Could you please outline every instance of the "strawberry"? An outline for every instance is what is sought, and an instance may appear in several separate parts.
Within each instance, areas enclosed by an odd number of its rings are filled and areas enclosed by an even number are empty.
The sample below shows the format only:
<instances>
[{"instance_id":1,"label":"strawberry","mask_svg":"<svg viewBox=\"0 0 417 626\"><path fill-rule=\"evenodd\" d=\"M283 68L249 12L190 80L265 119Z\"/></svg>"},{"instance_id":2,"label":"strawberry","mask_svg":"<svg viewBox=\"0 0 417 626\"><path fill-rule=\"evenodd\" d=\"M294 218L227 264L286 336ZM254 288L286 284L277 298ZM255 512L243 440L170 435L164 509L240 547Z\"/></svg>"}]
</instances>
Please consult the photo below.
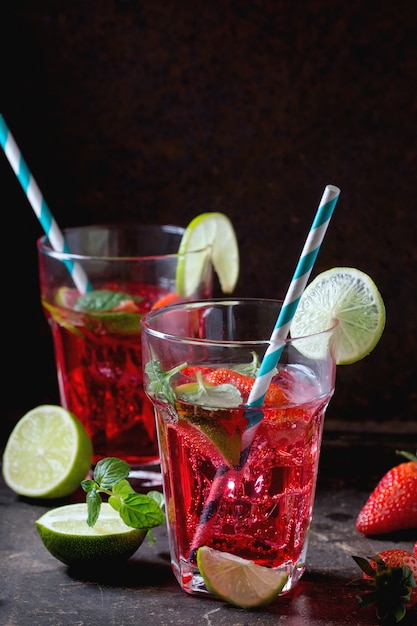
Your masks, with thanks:
<instances>
[{"instance_id":1,"label":"strawberry","mask_svg":"<svg viewBox=\"0 0 417 626\"><path fill-rule=\"evenodd\" d=\"M222 368L220 368L208 373L204 376L204 380L213 385L219 385L227 383L236 387L247 400L255 380L253 377L243 374L233 370ZM264 406L280 406L285 400L286 396L284 391L278 385L271 383L268 388L264 401Z\"/></svg>"},{"instance_id":2,"label":"strawberry","mask_svg":"<svg viewBox=\"0 0 417 626\"><path fill-rule=\"evenodd\" d=\"M181 374L186 377L190 379L190 381L197 381L197 373L201 373L203 377L204 376L213 371L213 368L205 366L198 366L188 365L181 369Z\"/></svg>"},{"instance_id":3,"label":"strawberry","mask_svg":"<svg viewBox=\"0 0 417 626\"><path fill-rule=\"evenodd\" d=\"M181 298L174 292L169 292L157 300L152 306L152 310L159 308L163 306L167 306L173 304L175 304L181 301Z\"/></svg>"},{"instance_id":4,"label":"strawberry","mask_svg":"<svg viewBox=\"0 0 417 626\"><path fill-rule=\"evenodd\" d=\"M391 623L401 621L405 615L407 610L417 603L417 557L408 551L396 549L388 549L366 559L362 557L352 556L363 572L362 579L351 581L351 585L356 587L364 593L358 598L361 608L376 604L377 617L382 621Z\"/></svg>"},{"instance_id":5,"label":"strawberry","mask_svg":"<svg viewBox=\"0 0 417 626\"><path fill-rule=\"evenodd\" d=\"M359 514L356 521L356 529L366 535L382 534L410 528L417 528L417 457L408 453L401 453L410 460L393 467L383 476L369 497Z\"/></svg>"}]
</instances>

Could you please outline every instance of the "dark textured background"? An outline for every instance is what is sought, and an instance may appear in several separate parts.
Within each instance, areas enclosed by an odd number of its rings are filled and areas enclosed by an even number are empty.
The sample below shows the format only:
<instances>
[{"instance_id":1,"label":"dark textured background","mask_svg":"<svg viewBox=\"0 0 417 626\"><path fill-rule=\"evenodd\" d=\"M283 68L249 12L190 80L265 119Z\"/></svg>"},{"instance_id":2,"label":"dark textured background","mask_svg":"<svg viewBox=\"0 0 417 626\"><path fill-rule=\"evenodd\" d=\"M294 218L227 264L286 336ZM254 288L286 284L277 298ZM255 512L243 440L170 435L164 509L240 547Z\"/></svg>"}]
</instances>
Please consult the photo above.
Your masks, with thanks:
<instances>
[{"instance_id":1,"label":"dark textured background","mask_svg":"<svg viewBox=\"0 0 417 626\"><path fill-rule=\"evenodd\" d=\"M354 266L370 274L380 288L387 307L387 326L380 344L365 361L338 369L338 388L329 410L328 419L364 427L364 420L376 420L383 428L412 428L416 413L415 371L417 344L415 307L417 250L415 245L416 219L417 6L414 1L385 2L354 0L344 3L327 0L196 2L92 1L14 0L1 8L0 93L2 111L60 226L124 219L187 224L198 212L216 210L228 214L236 228L241 250L241 271L237 295L283 297L325 185L331 183L340 186L342 194L312 275L336 265ZM58 401L50 334L38 303L35 241L42 231L4 156L0 155L1 204L3 221L1 255L3 296L1 309L3 368L0 411L16 417L39 403Z\"/></svg>"}]
</instances>

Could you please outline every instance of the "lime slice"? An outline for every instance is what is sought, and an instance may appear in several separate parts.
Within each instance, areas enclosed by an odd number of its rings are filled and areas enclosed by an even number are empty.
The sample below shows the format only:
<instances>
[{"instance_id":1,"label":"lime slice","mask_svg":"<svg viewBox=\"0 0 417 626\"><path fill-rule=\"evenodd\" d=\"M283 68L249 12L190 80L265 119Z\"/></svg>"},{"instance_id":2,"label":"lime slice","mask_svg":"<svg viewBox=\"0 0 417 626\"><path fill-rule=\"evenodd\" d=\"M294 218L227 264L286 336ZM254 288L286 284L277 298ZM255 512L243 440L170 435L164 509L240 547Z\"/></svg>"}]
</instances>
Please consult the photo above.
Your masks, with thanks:
<instances>
[{"instance_id":1,"label":"lime slice","mask_svg":"<svg viewBox=\"0 0 417 626\"><path fill-rule=\"evenodd\" d=\"M65 287L60 287L56 295L56 303L60 306L69 309L73 309L74 306L80 295L77 289Z\"/></svg>"},{"instance_id":2,"label":"lime slice","mask_svg":"<svg viewBox=\"0 0 417 626\"><path fill-rule=\"evenodd\" d=\"M203 546L197 551L197 563L207 589L229 603L244 608L251 608L269 603L281 592L288 578L287 573L258 565L253 562L234 555Z\"/></svg>"},{"instance_id":3,"label":"lime slice","mask_svg":"<svg viewBox=\"0 0 417 626\"><path fill-rule=\"evenodd\" d=\"M207 246L211 246L211 260L218 277L223 293L231 293L235 287L239 272L239 253L236 235L232 223L226 215L216 212L211 212L198 215L190 222L183 235L178 252L179 256L176 278L177 293L182 297L191 297L196 290L201 279L208 257L202 252L197 254L197 251L203 251Z\"/></svg>"},{"instance_id":4,"label":"lime slice","mask_svg":"<svg viewBox=\"0 0 417 626\"><path fill-rule=\"evenodd\" d=\"M14 491L20 495L37 498L58 498L66 496L74 492L86 476L91 466L92 458L92 446L91 441L83 425L74 415L60 406L50 405L42 405L30 411L19 420L12 431L7 442L3 457L2 469L5 482Z\"/></svg>"},{"instance_id":5,"label":"lime slice","mask_svg":"<svg viewBox=\"0 0 417 626\"><path fill-rule=\"evenodd\" d=\"M370 353L378 343L385 325L385 307L381 296L375 284L368 275L357 269L346 267L338 267L326 271L317 276L307 287L302 295L290 329L291 337L301 337L326 330L331 327L334 320L338 321L334 337L335 360L337 364L350 364L360 360ZM308 337L302 340L302 352L313 359L320 354L320 341L313 337L310 341Z\"/></svg>"},{"instance_id":6,"label":"lime slice","mask_svg":"<svg viewBox=\"0 0 417 626\"><path fill-rule=\"evenodd\" d=\"M67 505L55 508L47 512L36 521L36 526L43 543L50 553L59 560L68 565L75 566L96 565L104 562L127 559L138 549L146 535L146 530L135 529L126 525L120 517L119 513L107 503L102 503L98 520L93 527L87 525L87 503L80 503Z\"/></svg>"}]
</instances>

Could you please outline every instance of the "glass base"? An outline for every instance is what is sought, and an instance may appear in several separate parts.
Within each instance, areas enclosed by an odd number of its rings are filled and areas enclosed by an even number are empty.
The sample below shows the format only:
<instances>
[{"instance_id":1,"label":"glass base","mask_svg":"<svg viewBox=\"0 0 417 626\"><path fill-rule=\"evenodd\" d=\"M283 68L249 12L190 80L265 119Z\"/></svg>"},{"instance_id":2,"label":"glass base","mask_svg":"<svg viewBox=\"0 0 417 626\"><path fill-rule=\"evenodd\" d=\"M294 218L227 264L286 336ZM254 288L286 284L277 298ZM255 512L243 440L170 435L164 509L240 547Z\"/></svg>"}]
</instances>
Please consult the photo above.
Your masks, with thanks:
<instances>
[{"instance_id":1,"label":"glass base","mask_svg":"<svg viewBox=\"0 0 417 626\"><path fill-rule=\"evenodd\" d=\"M194 595L205 595L214 598L219 598L208 590L200 573L197 567L191 565L186 561L182 560L179 564L172 560L172 568L174 573L181 588L187 593ZM286 562L275 569L288 575L288 579L279 596L284 595L294 588L302 576L305 570L305 558L307 550L307 545L305 545L301 555L296 563Z\"/></svg>"}]
</instances>

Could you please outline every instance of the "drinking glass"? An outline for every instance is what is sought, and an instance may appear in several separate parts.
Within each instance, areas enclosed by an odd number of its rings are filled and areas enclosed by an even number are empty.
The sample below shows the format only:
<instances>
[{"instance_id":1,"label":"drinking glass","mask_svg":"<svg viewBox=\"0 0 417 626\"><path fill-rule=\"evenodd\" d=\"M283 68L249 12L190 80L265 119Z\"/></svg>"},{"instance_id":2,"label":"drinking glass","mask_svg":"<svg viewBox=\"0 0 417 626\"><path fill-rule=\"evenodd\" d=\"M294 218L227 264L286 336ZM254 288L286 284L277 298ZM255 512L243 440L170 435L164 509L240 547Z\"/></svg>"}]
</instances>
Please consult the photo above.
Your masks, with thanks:
<instances>
[{"instance_id":1,"label":"drinking glass","mask_svg":"<svg viewBox=\"0 0 417 626\"><path fill-rule=\"evenodd\" d=\"M288 577L283 593L292 588L304 572L309 532L312 516L324 416L334 389L336 368L332 348L333 327L317 335L287 340L262 406L249 408L246 404L256 370L264 355L282 303L274 300L250 299L217 299L209 301L184 303L149 312L142 319L144 382L146 392L152 400L156 414L172 567L181 588L189 593L208 593L197 565L197 549L204 545L286 573Z\"/></svg>"},{"instance_id":2,"label":"drinking glass","mask_svg":"<svg viewBox=\"0 0 417 626\"><path fill-rule=\"evenodd\" d=\"M126 460L132 468L145 466L159 462L159 458L153 409L143 390L141 360L140 319L144 313L157 306L180 299L176 292L176 274L179 257L178 251L184 228L168 225L123 224L83 226L64 230L63 234L70 253L58 252L52 249L46 237L40 238L38 242L39 276L42 305L52 333L61 404L76 415L83 423L92 439L95 463L103 457L113 456ZM192 296L202 298L211 296L212 284L212 270L208 248L187 254L200 256L201 277ZM74 267L86 277L88 284L87 292L81 295L73 281Z\"/></svg>"}]
</instances>

